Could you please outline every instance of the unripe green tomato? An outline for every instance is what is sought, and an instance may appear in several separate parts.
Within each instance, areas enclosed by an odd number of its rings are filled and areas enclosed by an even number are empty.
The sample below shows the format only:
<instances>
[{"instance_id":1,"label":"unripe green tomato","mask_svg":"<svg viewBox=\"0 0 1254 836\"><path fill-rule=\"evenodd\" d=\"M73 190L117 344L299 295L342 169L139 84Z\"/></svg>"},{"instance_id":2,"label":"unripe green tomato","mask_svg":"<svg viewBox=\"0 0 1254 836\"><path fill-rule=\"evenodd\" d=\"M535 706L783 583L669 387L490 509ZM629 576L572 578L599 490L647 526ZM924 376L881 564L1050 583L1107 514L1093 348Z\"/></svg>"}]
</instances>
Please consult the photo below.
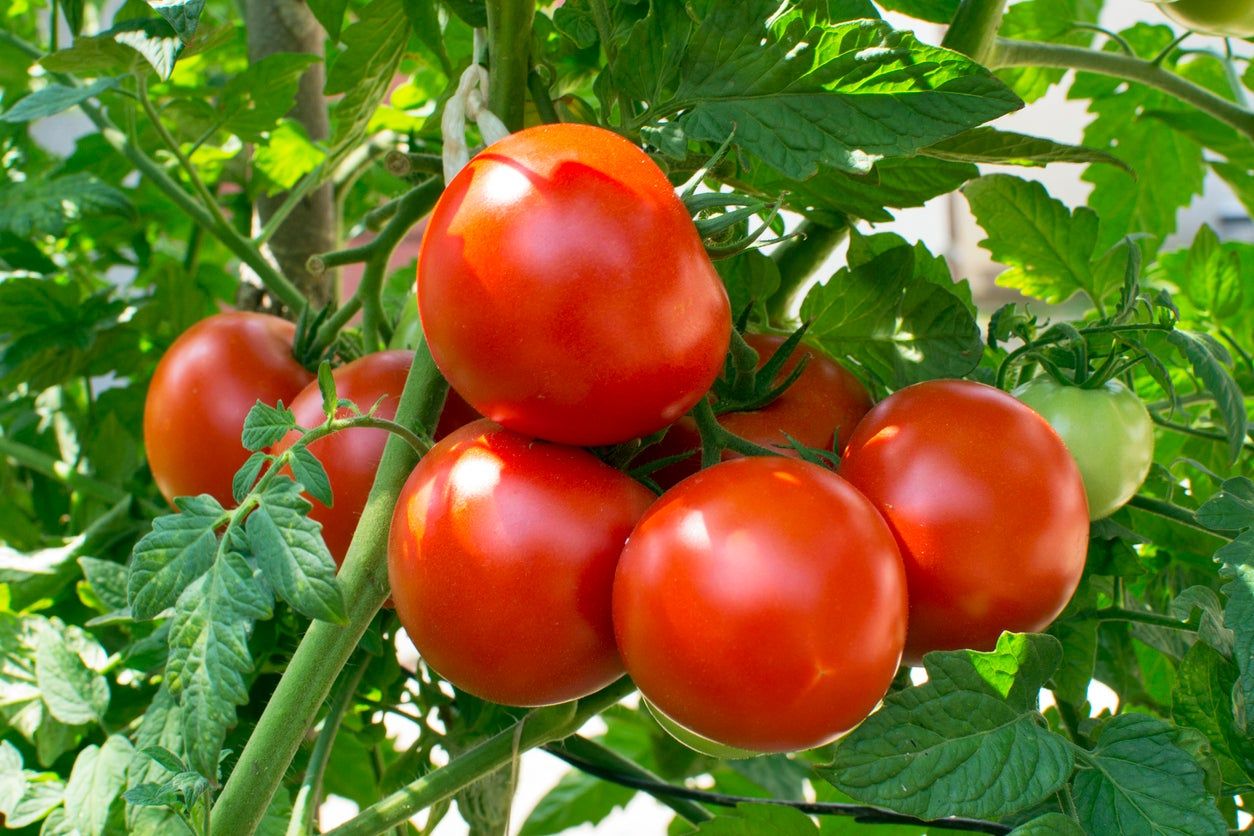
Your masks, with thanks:
<instances>
[{"instance_id":1,"label":"unripe green tomato","mask_svg":"<svg viewBox=\"0 0 1254 836\"><path fill-rule=\"evenodd\" d=\"M1152 461L1154 441L1153 424L1146 408L1138 396L1119 380L1109 380L1099 388L1089 389L1062 385L1046 374L1019 386L1013 394L1044 417L1060 435L1079 466L1087 495L1091 520L1106 517L1127 503L1135 494L1147 476Z\"/></svg>"},{"instance_id":2,"label":"unripe green tomato","mask_svg":"<svg viewBox=\"0 0 1254 836\"><path fill-rule=\"evenodd\" d=\"M726 745L698 734L679 724L642 696L642 700L661 727L672 737L683 745L703 755L724 760L739 760L757 757L764 753Z\"/></svg>"},{"instance_id":3,"label":"unripe green tomato","mask_svg":"<svg viewBox=\"0 0 1254 836\"><path fill-rule=\"evenodd\" d=\"M1248 38L1254 36L1254 0L1176 0L1172 2L1158 2L1160 9L1172 20L1196 32L1224 37Z\"/></svg>"}]
</instances>

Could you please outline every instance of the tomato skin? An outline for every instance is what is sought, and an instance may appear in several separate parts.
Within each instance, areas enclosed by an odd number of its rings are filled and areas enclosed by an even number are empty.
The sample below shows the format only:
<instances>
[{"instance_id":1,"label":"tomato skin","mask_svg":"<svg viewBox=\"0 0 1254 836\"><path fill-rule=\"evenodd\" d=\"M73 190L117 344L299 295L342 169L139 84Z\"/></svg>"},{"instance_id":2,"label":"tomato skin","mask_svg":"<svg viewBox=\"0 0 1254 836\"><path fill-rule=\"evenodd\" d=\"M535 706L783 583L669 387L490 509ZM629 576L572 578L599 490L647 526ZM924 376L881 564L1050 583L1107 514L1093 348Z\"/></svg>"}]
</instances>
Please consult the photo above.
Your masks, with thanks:
<instances>
[{"instance_id":1,"label":"tomato skin","mask_svg":"<svg viewBox=\"0 0 1254 836\"><path fill-rule=\"evenodd\" d=\"M764 408L755 411L726 413L717 417L720 425L755 444L779 451L782 456L799 457L786 436L791 436L807 447L832 450L838 431L841 441L847 441L856 425L872 406L871 397L860 381L849 371L819 351L803 344L797 348L781 370L775 382L782 382L804 356L810 356L806 368L787 390ZM692 418L684 417L672 425L661 442L647 449L640 458L641 463L700 449L700 435ZM664 489L672 486L699 470L699 453L651 474L651 478ZM775 335L744 334L745 341L759 353L759 369L785 341L786 337ZM733 451L724 451L723 460L740 457Z\"/></svg>"},{"instance_id":2,"label":"tomato skin","mask_svg":"<svg viewBox=\"0 0 1254 836\"><path fill-rule=\"evenodd\" d=\"M241 432L246 414L258 400L268 404L290 401L313 377L292 355L295 325L276 316L250 312L225 312L201 320L177 338L159 362L146 395L144 418L144 440L151 472L164 497L172 501L174 497L208 493L225 506L234 505L231 488L233 476L251 454L241 444Z\"/></svg>"},{"instance_id":3,"label":"tomato skin","mask_svg":"<svg viewBox=\"0 0 1254 836\"><path fill-rule=\"evenodd\" d=\"M1183 26L1195 31L1221 37L1248 38L1254 36L1254 0L1174 0L1174 2L1162 2L1156 3L1166 16Z\"/></svg>"},{"instance_id":4,"label":"tomato skin","mask_svg":"<svg viewBox=\"0 0 1254 836\"><path fill-rule=\"evenodd\" d=\"M1089 529L1088 509L1079 471L1064 443L1043 418L1005 392L973 381L941 380L917 384L898 391L873 408L854 431L839 471L879 509L897 537L909 581L910 619L905 658L915 665L927 651L963 648L992 650L1001 631L1041 631L1065 606L1079 582L1085 561Z\"/></svg>"},{"instance_id":5,"label":"tomato skin","mask_svg":"<svg viewBox=\"0 0 1254 836\"><path fill-rule=\"evenodd\" d=\"M628 533L654 497L646 488L582 450L528 439L485 420L469 424L443 440L421 461L404 486L393 517L388 553L392 597L403 626L426 661L453 684L479 697L502 704L528 706L554 704L587 695L623 674L614 642L610 608L615 567Z\"/></svg>"},{"instance_id":6,"label":"tomato skin","mask_svg":"<svg viewBox=\"0 0 1254 836\"><path fill-rule=\"evenodd\" d=\"M623 661L643 695L682 728L724 745L760 752L795 751L827 743L865 718L885 694L897 670L906 634L905 574L892 534L867 500L836 474L805 461L773 456L725 461L698 473L662 496L636 525L620 560L614 587L614 627Z\"/></svg>"},{"instance_id":7,"label":"tomato skin","mask_svg":"<svg viewBox=\"0 0 1254 836\"><path fill-rule=\"evenodd\" d=\"M1046 374L1031 380L1014 390L1014 395L1044 417L1061 437L1077 462L1085 487L1091 519L1099 519L1110 515L1127 503L1144 482L1153 460L1154 429L1151 417L1141 399L1119 380L1109 380L1101 388L1089 389L1062 385Z\"/></svg>"},{"instance_id":8,"label":"tomato skin","mask_svg":"<svg viewBox=\"0 0 1254 836\"><path fill-rule=\"evenodd\" d=\"M453 179L434 209L418 261L417 293L422 326L436 363L452 385L478 412L517 432L574 445L612 444L654 432L677 419L695 404L720 372L731 334L728 298L687 212L665 176L639 148L611 132L587 125L557 124L521 130L480 153Z\"/></svg>"}]
</instances>

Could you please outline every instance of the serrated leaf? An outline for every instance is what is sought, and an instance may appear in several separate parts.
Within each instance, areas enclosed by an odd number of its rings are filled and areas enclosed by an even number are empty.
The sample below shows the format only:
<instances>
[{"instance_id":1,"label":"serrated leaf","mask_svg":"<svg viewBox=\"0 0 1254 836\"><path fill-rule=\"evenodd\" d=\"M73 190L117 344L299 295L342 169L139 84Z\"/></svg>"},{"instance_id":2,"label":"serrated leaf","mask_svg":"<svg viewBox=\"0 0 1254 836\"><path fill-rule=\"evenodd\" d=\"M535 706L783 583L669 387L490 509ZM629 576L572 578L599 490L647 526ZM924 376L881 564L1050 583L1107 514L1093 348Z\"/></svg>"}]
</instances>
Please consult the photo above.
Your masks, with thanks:
<instances>
[{"instance_id":1,"label":"serrated leaf","mask_svg":"<svg viewBox=\"0 0 1254 836\"><path fill-rule=\"evenodd\" d=\"M1231 656L1233 644L1232 631L1224 627L1221 601L1215 590L1205 586L1194 586L1186 589L1173 599L1169 608L1169 614L1183 621L1193 620L1195 612L1199 620L1198 635L1202 640L1225 656Z\"/></svg>"},{"instance_id":2,"label":"serrated leaf","mask_svg":"<svg viewBox=\"0 0 1254 836\"><path fill-rule=\"evenodd\" d=\"M322 464L305 445L299 443L290 449L289 463L296 480L312 496L327 507L333 507L333 497L328 475Z\"/></svg>"},{"instance_id":3,"label":"serrated leaf","mask_svg":"<svg viewBox=\"0 0 1254 836\"><path fill-rule=\"evenodd\" d=\"M59 177L30 179L25 181L0 183L0 229L22 236L38 234L61 235L69 224L91 214L114 214L134 216L134 209L125 194L90 174L79 172Z\"/></svg>"},{"instance_id":4,"label":"serrated leaf","mask_svg":"<svg viewBox=\"0 0 1254 836\"><path fill-rule=\"evenodd\" d=\"M273 445L279 441L289 432L297 427L293 413L280 402L276 407L258 401L250 409L246 416L241 433L241 443L248 450L256 451Z\"/></svg>"},{"instance_id":5,"label":"serrated leaf","mask_svg":"<svg viewBox=\"0 0 1254 836\"><path fill-rule=\"evenodd\" d=\"M718 816L697 826L694 832L703 836L818 836L818 829L810 818L800 811L786 807L771 805L742 804L729 813Z\"/></svg>"},{"instance_id":6,"label":"serrated leaf","mask_svg":"<svg viewBox=\"0 0 1254 836\"><path fill-rule=\"evenodd\" d=\"M251 454L233 477L232 484L232 495L236 502L242 502L256 482L263 468L266 464L272 460L270 456L263 452L257 451Z\"/></svg>"},{"instance_id":7,"label":"serrated leaf","mask_svg":"<svg viewBox=\"0 0 1254 836\"><path fill-rule=\"evenodd\" d=\"M325 92L329 95L345 94L334 108L333 159L341 149L359 144L371 117L389 89L407 45L411 25L400 0L372 0L358 12L358 19L341 33L345 49L335 60L328 73Z\"/></svg>"},{"instance_id":8,"label":"serrated leaf","mask_svg":"<svg viewBox=\"0 0 1254 836\"><path fill-rule=\"evenodd\" d=\"M984 163L1040 167L1057 162L1084 163L1106 163L1130 171L1130 167L1123 161L1106 152L1095 149L1060 143L1044 138L1003 131L989 127L976 127L924 149L921 153L933 157L959 162Z\"/></svg>"},{"instance_id":9,"label":"serrated leaf","mask_svg":"<svg viewBox=\"0 0 1254 836\"><path fill-rule=\"evenodd\" d=\"M988 653L965 651L929 653L923 659L930 678L926 684L889 694L884 705L838 744L832 766L819 769L822 776L855 799L930 820L948 816L1000 817L1032 806L1056 792L1071 774L1074 759L1068 742L1046 728L1037 710L1038 691L1057 667L1061 653L1059 643L1050 636L1003 634L995 651Z\"/></svg>"},{"instance_id":10,"label":"serrated leaf","mask_svg":"<svg viewBox=\"0 0 1254 836\"><path fill-rule=\"evenodd\" d=\"M1011 267L997 278L997 282L1047 302L1062 303L1080 291L1099 302L1118 286L1106 276L1095 273L1092 266L1098 233L1098 216L1083 206L1071 212L1062 202L1050 197L1042 184L1007 175L993 174L968 183L963 191L977 220L989 237L979 243L996 260Z\"/></svg>"},{"instance_id":11,"label":"serrated leaf","mask_svg":"<svg viewBox=\"0 0 1254 836\"><path fill-rule=\"evenodd\" d=\"M318 22L323 26L332 42L339 41L344 17L349 0L308 0L308 5Z\"/></svg>"},{"instance_id":12,"label":"serrated leaf","mask_svg":"<svg viewBox=\"0 0 1254 836\"><path fill-rule=\"evenodd\" d=\"M206 0L156 0L149 5L172 27L174 31L184 42L190 41L195 33L205 6Z\"/></svg>"},{"instance_id":13,"label":"serrated leaf","mask_svg":"<svg viewBox=\"0 0 1254 836\"><path fill-rule=\"evenodd\" d=\"M256 168L269 182L266 186L267 193L273 195L291 189L303 177L313 171L324 161L327 154L310 140L303 126L294 119L283 119L277 125L256 148L253 159Z\"/></svg>"},{"instance_id":14,"label":"serrated leaf","mask_svg":"<svg viewBox=\"0 0 1254 836\"><path fill-rule=\"evenodd\" d=\"M171 773L176 774L186 771L186 766L178 756L165 747L158 745L151 745L142 749L141 754L155 762L159 766Z\"/></svg>"},{"instance_id":15,"label":"serrated leaf","mask_svg":"<svg viewBox=\"0 0 1254 836\"><path fill-rule=\"evenodd\" d=\"M1248 430L1248 416L1245 409L1243 394L1223 361L1222 357L1217 355L1217 346L1204 335L1181 330L1175 330L1165 334L1165 339L1182 353L1192 366L1193 372L1214 400L1227 433L1229 461L1234 463L1239 460Z\"/></svg>"},{"instance_id":16,"label":"serrated leaf","mask_svg":"<svg viewBox=\"0 0 1254 836\"><path fill-rule=\"evenodd\" d=\"M91 590L101 602L113 610L121 610L127 606L127 569L122 564L90 557L79 557L77 561Z\"/></svg>"},{"instance_id":17,"label":"serrated leaf","mask_svg":"<svg viewBox=\"0 0 1254 836\"><path fill-rule=\"evenodd\" d=\"M1175 744L1175 730L1167 723L1144 715L1123 714L1112 718L1101 726L1093 752L1085 756L1074 781L1074 795L1081 822L1090 833L1135 833L1180 834L1184 836L1227 836L1227 827L1217 808L1205 792L1202 770L1192 758Z\"/></svg>"},{"instance_id":18,"label":"serrated leaf","mask_svg":"<svg viewBox=\"0 0 1254 836\"><path fill-rule=\"evenodd\" d=\"M814 287L807 295L801 307L801 319L812 323L807 337L833 357L851 359L893 388L937 377L959 377L971 371L978 362L984 348L978 325L955 285L946 286L917 273L914 250L904 246L889 250L852 269L844 268L825 283Z\"/></svg>"},{"instance_id":19,"label":"serrated leaf","mask_svg":"<svg viewBox=\"0 0 1254 836\"><path fill-rule=\"evenodd\" d=\"M179 802L177 792L169 783L146 783L135 786L123 793L123 798L130 804L138 806L157 807L173 806Z\"/></svg>"},{"instance_id":20,"label":"serrated leaf","mask_svg":"<svg viewBox=\"0 0 1254 836\"><path fill-rule=\"evenodd\" d=\"M1224 481L1220 490L1200 506L1196 513L1197 521L1208 528L1217 531L1240 531L1247 528L1254 528L1254 481L1246 477L1237 477Z\"/></svg>"},{"instance_id":21,"label":"serrated leaf","mask_svg":"<svg viewBox=\"0 0 1254 836\"><path fill-rule=\"evenodd\" d=\"M83 836L104 836L111 808L124 786L127 767L133 754L132 744L123 735L110 735L102 746L91 745L80 751L74 763L65 791L65 811L68 824Z\"/></svg>"},{"instance_id":22,"label":"serrated leaf","mask_svg":"<svg viewBox=\"0 0 1254 836\"><path fill-rule=\"evenodd\" d=\"M918 19L936 23L946 24L951 21L959 6L959 0L878 0L879 5L886 9L902 13Z\"/></svg>"},{"instance_id":23,"label":"serrated leaf","mask_svg":"<svg viewBox=\"0 0 1254 836\"><path fill-rule=\"evenodd\" d=\"M1237 667L1209 645L1199 642L1192 646L1181 661L1172 698L1172 717L1177 724L1197 729L1207 740L1219 766L1224 782L1233 786L1247 786L1254 783L1254 742L1236 718L1232 697L1238 677Z\"/></svg>"},{"instance_id":24,"label":"serrated leaf","mask_svg":"<svg viewBox=\"0 0 1254 836\"><path fill-rule=\"evenodd\" d=\"M1009 836L1085 836L1085 832L1076 821L1060 813L1047 813L1018 826L1011 830Z\"/></svg>"},{"instance_id":25,"label":"serrated leaf","mask_svg":"<svg viewBox=\"0 0 1254 836\"><path fill-rule=\"evenodd\" d=\"M62 722L71 725L101 722L109 703L110 694L108 684L103 676L91 669L75 651L70 648L58 632L49 629L40 632L35 657L36 683L51 715Z\"/></svg>"},{"instance_id":26,"label":"serrated leaf","mask_svg":"<svg viewBox=\"0 0 1254 836\"><path fill-rule=\"evenodd\" d=\"M52 72L67 73L82 77L116 76L129 73L143 64L142 60L133 49L118 42L108 35L76 38L72 46L49 54L40 60L41 66Z\"/></svg>"},{"instance_id":27,"label":"serrated leaf","mask_svg":"<svg viewBox=\"0 0 1254 836\"><path fill-rule=\"evenodd\" d=\"M156 692L141 720L135 736L135 753L130 762L127 772L127 785L133 787L148 783L164 784L172 771L152 757L149 752L158 748L169 752L178 761L175 765L179 772L185 767L179 754L183 749L183 739L180 713L174 697L164 682Z\"/></svg>"},{"instance_id":28,"label":"serrated leaf","mask_svg":"<svg viewBox=\"0 0 1254 836\"><path fill-rule=\"evenodd\" d=\"M0 122L15 123L23 123L47 117L64 111L117 86L121 78L112 77L99 79L91 84L79 87L71 87L53 83L48 85L21 99L12 107L0 115Z\"/></svg>"},{"instance_id":29,"label":"serrated leaf","mask_svg":"<svg viewBox=\"0 0 1254 836\"><path fill-rule=\"evenodd\" d=\"M780 271L774 260L756 250L750 250L714 263L725 285L734 316L738 316L751 305L757 307L762 306L780 284Z\"/></svg>"},{"instance_id":30,"label":"serrated leaf","mask_svg":"<svg viewBox=\"0 0 1254 836\"><path fill-rule=\"evenodd\" d=\"M1241 309L1244 299L1244 293L1239 255L1223 249L1218 237L1209 226L1204 224L1199 230L1188 252L1184 276L1178 280L1189 299L1194 305L1220 319L1232 316Z\"/></svg>"},{"instance_id":31,"label":"serrated leaf","mask_svg":"<svg viewBox=\"0 0 1254 836\"><path fill-rule=\"evenodd\" d=\"M636 794L634 790L605 782L580 771L572 770L563 775L557 784L537 803L528 816L518 836L547 836L561 833L584 824L597 824L615 810L625 807Z\"/></svg>"},{"instance_id":32,"label":"serrated leaf","mask_svg":"<svg viewBox=\"0 0 1254 836\"><path fill-rule=\"evenodd\" d=\"M1009 5L998 33L1003 37L1023 40L1044 41L1089 47L1095 37L1092 31L1074 25L1074 23L1097 24L1104 0L1022 0ZM1032 102L1043 96L1050 88L1064 77L1066 71L1058 68L1030 66L1003 69L998 73L1025 101Z\"/></svg>"},{"instance_id":33,"label":"serrated leaf","mask_svg":"<svg viewBox=\"0 0 1254 836\"><path fill-rule=\"evenodd\" d=\"M203 775L215 777L226 731L236 722L236 706L248 701L248 684L245 677L254 665L246 642L255 619L271 617L272 597L243 557L227 550L214 563L213 568L190 584L176 602L169 638L170 656L165 670L169 688L177 700L188 764Z\"/></svg>"},{"instance_id":34,"label":"serrated leaf","mask_svg":"<svg viewBox=\"0 0 1254 836\"><path fill-rule=\"evenodd\" d=\"M291 108L299 87L300 80L311 66L319 62L318 56L303 53L274 53L250 65L247 69L232 78L223 89L219 107L224 129L235 133L247 141L257 142L262 140L264 134L274 128L279 121Z\"/></svg>"},{"instance_id":35,"label":"serrated leaf","mask_svg":"<svg viewBox=\"0 0 1254 836\"><path fill-rule=\"evenodd\" d=\"M289 479L279 478L261 497L260 506L249 515L246 524L249 541L257 564L279 597L307 617L339 622L344 618L345 604L336 579L336 566L319 532L319 526L306 516L311 505L301 496L299 486Z\"/></svg>"},{"instance_id":36,"label":"serrated leaf","mask_svg":"<svg viewBox=\"0 0 1254 836\"><path fill-rule=\"evenodd\" d=\"M1239 668L1238 683L1245 705L1254 705L1254 529L1247 528L1235 540L1221 548L1215 555L1215 560L1221 563L1220 575L1226 582L1221 591L1227 600L1224 612L1224 623L1233 632L1233 656Z\"/></svg>"},{"instance_id":37,"label":"serrated leaf","mask_svg":"<svg viewBox=\"0 0 1254 836\"><path fill-rule=\"evenodd\" d=\"M154 521L153 530L137 542L132 553L127 589L128 598L134 617L141 620L154 618L174 603L190 584L203 575L212 564L217 545L216 528L226 522L227 515L218 502L206 494L195 497L182 497L175 500L179 513L157 517Z\"/></svg>"},{"instance_id":38,"label":"serrated leaf","mask_svg":"<svg viewBox=\"0 0 1254 836\"><path fill-rule=\"evenodd\" d=\"M42 779L28 782L24 794L11 811L6 814L5 825L8 829L18 829L28 826L45 818L63 803L65 787L61 781L51 777L43 777Z\"/></svg>"}]
</instances>

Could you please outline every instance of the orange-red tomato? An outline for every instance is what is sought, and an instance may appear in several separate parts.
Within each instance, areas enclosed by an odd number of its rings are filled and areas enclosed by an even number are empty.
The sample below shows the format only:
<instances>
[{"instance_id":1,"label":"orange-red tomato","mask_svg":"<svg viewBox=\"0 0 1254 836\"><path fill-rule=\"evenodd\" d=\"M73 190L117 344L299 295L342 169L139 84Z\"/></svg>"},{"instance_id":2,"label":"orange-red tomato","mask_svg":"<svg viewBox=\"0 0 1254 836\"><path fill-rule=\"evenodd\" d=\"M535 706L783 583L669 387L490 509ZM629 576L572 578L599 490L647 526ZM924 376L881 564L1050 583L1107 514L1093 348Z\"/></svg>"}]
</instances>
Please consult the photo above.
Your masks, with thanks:
<instances>
[{"instance_id":1,"label":"orange-red tomato","mask_svg":"<svg viewBox=\"0 0 1254 836\"><path fill-rule=\"evenodd\" d=\"M614 626L623 662L644 696L678 725L716 743L759 752L799 750L825 744L863 720L883 697L896 673L906 635L906 578L892 533L870 503L838 475L808 462L773 456L725 461L694 475L663 495L636 525L620 560L614 586Z\"/></svg>"},{"instance_id":2,"label":"orange-red tomato","mask_svg":"<svg viewBox=\"0 0 1254 836\"><path fill-rule=\"evenodd\" d=\"M418 262L417 294L422 327L436 363L454 388L480 413L515 431L568 444L610 444L649 434L680 418L705 393L722 368L730 337L729 301L685 207L660 169L636 146L612 132L587 125L555 124L522 130L482 151L451 181L433 211Z\"/></svg>"},{"instance_id":3,"label":"orange-red tomato","mask_svg":"<svg viewBox=\"0 0 1254 836\"><path fill-rule=\"evenodd\" d=\"M906 660L917 663L926 651L964 648L991 651L1002 631L1041 631L1063 610L1078 584L1085 562L1089 529L1088 509L1080 472L1060 437L1040 415L1005 392L970 380L929 381L903 389L878 404L855 429L839 472L872 501L891 526L900 546L909 583L910 618Z\"/></svg>"},{"instance_id":4,"label":"orange-red tomato","mask_svg":"<svg viewBox=\"0 0 1254 836\"><path fill-rule=\"evenodd\" d=\"M393 601L403 626L429 666L455 685L479 697L503 704L529 706L558 703L587 695L619 677L623 671L614 642L610 610L614 571L626 537L654 497L646 488L582 450L529 439L484 420L467 425L440 442L418 465L402 490L392 521L388 559Z\"/></svg>"},{"instance_id":5,"label":"orange-red tomato","mask_svg":"<svg viewBox=\"0 0 1254 836\"><path fill-rule=\"evenodd\" d=\"M231 488L233 476L251 454L240 443L245 416L258 400L268 404L290 401L313 377L293 356L294 324L274 316L249 312L220 313L198 322L176 339L158 364L146 396L144 418L144 441L153 478L166 498L207 493L224 505L234 505Z\"/></svg>"}]
</instances>

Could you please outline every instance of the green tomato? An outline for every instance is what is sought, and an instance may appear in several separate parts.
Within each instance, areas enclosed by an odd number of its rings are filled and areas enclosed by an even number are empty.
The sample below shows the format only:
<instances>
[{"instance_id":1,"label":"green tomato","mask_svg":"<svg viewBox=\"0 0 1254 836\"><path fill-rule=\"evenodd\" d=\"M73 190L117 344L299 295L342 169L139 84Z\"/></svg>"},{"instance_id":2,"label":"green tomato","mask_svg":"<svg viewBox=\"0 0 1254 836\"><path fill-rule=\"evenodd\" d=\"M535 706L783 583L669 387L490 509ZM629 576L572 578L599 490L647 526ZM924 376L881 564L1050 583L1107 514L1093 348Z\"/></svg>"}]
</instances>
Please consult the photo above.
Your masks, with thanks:
<instances>
[{"instance_id":1,"label":"green tomato","mask_svg":"<svg viewBox=\"0 0 1254 836\"><path fill-rule=\"evenodd\" d=\"M726 745L700 735L679 724L655 706L648 700L642 697L644 703L662 728L681 744L703 755L724 760L739 760L757 757L764 753Z\"/></svg>"},{"instance_id":2,"label":"green tomato","mask_svg":"<svg viewBox=\"0 0 1254 836\"><path fill-rule=\"evenodd\" d=\"M1033 379L1017 388L1013 394L1045 418L1060 435L1079 466L1089 503L1090 519L1097 519L1110 515L1133 497L1147 476L1153 458L1154 432L1149 413L1138 396L1118 380L1111 380L1095 390L1062 385L1047 375Z\"/></svg>"},{"instance_id":3,"label":"green tomato","mask_svg":"<svg viewBox=\"0 0 1254 836\"><path fill-rule=\"evenodd\" d=\"M1224 37L1248 38L1254 35L1254 0L1174 0L1174 2L1157 2L1161 10L1174 21L1196 32Z\"/></svg>"}]
</instances>

